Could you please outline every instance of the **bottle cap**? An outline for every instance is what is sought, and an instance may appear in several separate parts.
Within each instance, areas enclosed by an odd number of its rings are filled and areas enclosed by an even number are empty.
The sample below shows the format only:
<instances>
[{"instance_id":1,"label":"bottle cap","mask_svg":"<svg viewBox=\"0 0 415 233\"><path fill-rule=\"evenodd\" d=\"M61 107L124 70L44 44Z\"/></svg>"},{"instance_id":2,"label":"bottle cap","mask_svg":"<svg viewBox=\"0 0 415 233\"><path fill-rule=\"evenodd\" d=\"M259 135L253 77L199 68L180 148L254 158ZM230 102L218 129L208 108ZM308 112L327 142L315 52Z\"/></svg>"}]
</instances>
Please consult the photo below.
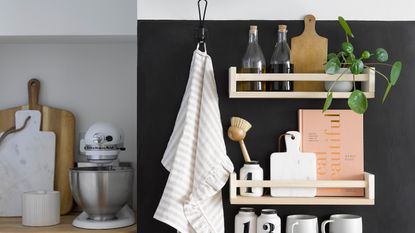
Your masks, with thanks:
<instances>
[{"instance_id":1,"label":"bottle cap","mask_svg":"<svg viewBox=\"0 0 415 233\"><path fill-rule=\"evenodd\" d=\"M262 209L261 212L261 214L277 214L277 211L274 209Z\"/></svg>"},{"instance_id":2,"label":"bottle cap","mask_svg":"<svg viewBox=\"0 0 415 233\"><path fill-rule=\"evenodd\" d=\"M241 207L239 211L242 212L255 212L254 208L248 207Z\"/></svg>"},{"instance_id":3,"label":"bottle cap","mask_svg":"<svg viewBox=\"0 0 415 233\"><path fill-rule=\"evenodd\" d=\"M258 161L254 161L252 160L248 162L246 162L243 164L250 165L256 165L260 163Z\"/></svg>"},{"instance_id":4,"label":"bottle cap","mask_svg":"<svg viewBox=\"0 0 415 233\"><path fill-rule=\"evenodd\" d=\"M256 32L257 30L257 25L250 25L250 30L248 31L252 32Z\"/></svg>"},{"instance_id":5,"label":"bottle cap","mask_svg":"<svg viewBox=\"0 0 415 233\"><path fill-rule=\"evenodd\" d=\"M281 32L286 32L287 30L287 25L278 25L278 31Z\"/></svg>"}]
</instances>

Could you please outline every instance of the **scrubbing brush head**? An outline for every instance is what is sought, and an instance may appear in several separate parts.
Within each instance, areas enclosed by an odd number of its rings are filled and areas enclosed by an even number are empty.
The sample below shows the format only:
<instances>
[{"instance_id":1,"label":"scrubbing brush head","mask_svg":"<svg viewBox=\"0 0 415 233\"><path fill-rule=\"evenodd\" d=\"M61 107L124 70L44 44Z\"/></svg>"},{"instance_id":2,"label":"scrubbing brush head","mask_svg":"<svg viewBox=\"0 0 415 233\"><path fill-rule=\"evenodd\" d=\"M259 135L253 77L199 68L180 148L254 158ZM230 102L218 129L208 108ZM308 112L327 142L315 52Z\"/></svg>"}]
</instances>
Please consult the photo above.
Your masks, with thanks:
<instances>
[{"instance_id":1,"label":"scrubbing brush head","mask_svg":"<svg viewBox=\"0 0 415 233\"><path fill-rule=\"evenodd\" d=\"M252 126L249 122L242 118L238 117L232 117L231 120L231 126L232 126L242 129L246 133Z\"/></svg>"}]
</instances>

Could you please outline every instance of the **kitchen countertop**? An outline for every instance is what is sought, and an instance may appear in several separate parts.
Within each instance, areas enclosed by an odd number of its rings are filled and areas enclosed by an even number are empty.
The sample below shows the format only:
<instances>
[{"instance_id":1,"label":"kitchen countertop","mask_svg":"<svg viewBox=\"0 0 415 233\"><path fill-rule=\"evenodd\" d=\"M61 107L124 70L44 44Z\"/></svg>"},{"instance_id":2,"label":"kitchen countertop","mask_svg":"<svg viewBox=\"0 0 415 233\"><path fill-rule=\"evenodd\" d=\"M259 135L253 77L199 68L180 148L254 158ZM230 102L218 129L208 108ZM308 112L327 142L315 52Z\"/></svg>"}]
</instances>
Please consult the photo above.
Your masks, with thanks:
<instances>
[{"instance_id":1,"label":"kitchen countertop","mask_svg":"<svg viewBox=\"0 0 415 233\"><path fill-rule=\"evenodd\" d=\"M133 233L137 232L137 226L136 224L132 226L124 228L115 229L107 230L90 230L80 229L72 226L71 224L73 220L80 213L74 213L65 216L61 216L61 223L57 225L53 226L45 227L28 227L21 225L21 217L0 217L0 233L17 233L21 232L42 233L52 233L50 232L59 233L85 232L94 232L117 233Z\"/></svg>"}]
</instances>

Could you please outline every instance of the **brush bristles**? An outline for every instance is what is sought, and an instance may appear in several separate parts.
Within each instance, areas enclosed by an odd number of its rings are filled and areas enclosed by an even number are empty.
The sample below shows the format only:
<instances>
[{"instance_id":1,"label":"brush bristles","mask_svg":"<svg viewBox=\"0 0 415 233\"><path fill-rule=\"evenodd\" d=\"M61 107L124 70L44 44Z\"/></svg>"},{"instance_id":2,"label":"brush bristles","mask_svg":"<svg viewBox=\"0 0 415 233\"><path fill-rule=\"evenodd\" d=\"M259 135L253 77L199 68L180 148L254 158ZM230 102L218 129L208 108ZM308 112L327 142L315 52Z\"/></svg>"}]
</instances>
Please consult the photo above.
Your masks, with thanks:
<instances>
[{"instance_id":1,"label":"brush bristles","mask_svg":"<svg viewBox=\"0 0 415 233\"><path fill-rule=\"evenodd\" d=\"M239 128L246 132L253 126L247 121L239 117L232 117L231 120L231 125L235 127Z\"/></svg>"}]
</instances>

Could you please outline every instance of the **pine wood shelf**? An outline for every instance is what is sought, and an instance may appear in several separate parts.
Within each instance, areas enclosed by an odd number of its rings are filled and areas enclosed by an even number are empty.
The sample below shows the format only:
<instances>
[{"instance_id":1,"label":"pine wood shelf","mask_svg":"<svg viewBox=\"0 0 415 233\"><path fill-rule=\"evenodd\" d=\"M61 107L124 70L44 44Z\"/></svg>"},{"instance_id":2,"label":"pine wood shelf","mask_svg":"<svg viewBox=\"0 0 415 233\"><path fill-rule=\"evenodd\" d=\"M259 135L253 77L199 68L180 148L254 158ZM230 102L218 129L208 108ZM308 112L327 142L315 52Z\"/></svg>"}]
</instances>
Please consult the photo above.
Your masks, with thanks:
<instances>
[{"instance_id":1,"label":"pine wood shelf","mask_svg":"<svg viewBox=\"0 0 415 233\"><path fill-rule=\"evenodd\" d=\"M77 228L72 225L72 221L81 213L74 213L65 216L61 216L61 223L57 225L53 226L43 227L28 227L21 225L21 217L0 217L0 233L19 233L23 232L38 233L71 233L94 232L117 233L133 233L137 232L137 225L135 225L123 228L116 229L100 230L89 230Z\"/></svg>"},{"instance_id":2,"label":"pine wood shelf","mask_svg":"<svg viewBox=\"0 0 415 233\"><path fill-rule=\"evenodd\" d=\"M283 74L270 73L262 74L237 73L237 67L229 67L229 98L284 98L293 99L297 98L304 99L323 99L327 97L327 92L293 92L295 91L287 92L266 92L236 91L237 82L242 81L333 81L337 79L339 75L330 75L322 73L305 73ZM355 81L362 83L361 88L367 98L375 98L375 71L367 68L363 73L355 76ZM333 98L347 98L350 96L351 92L333 92ZM338 81L353 81L353 74L344 74Z\"/></svg>"},{"instance_id":3,"label":"pine wood shelf","mask_svg":"<svg viewBox=\"0 0 415 233\"><path fill-rule=\"evenodd\" d=\"M364 173L365 180L328 180L306 181L272 181L268 180L262 181L257 181L237 180L236 173L232 173L230 179L230 203L240 205L375 205L375 175L368 173ZM312 187L321 188L365 188L365 197L300 197L273 197L269 196L255 197L247 197L238 195L237 189L241 187L261 187L268 188L272 187L289 188L308 188Z\"/></svg>"}]
</instances>

